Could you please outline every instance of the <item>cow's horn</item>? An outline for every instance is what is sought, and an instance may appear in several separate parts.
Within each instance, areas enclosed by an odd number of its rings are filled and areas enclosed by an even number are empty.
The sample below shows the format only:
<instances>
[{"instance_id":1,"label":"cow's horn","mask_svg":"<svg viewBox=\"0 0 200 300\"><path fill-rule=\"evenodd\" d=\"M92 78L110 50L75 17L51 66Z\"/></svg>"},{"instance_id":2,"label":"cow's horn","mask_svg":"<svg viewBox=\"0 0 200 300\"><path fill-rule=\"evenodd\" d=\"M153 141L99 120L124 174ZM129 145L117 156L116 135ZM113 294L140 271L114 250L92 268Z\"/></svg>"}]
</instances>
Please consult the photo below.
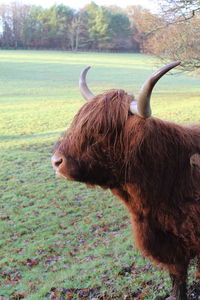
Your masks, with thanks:
<instances>
[{"instance_id":1,"label":"cow's horn","mask_svg":"<svg viewBox=\"0 0 200 300\"><path fill-rule=\"evenodd\" d=\"M87 101L91 100L94 96L93 94L89 89L86 82L86 76L88 71L91 67L89 66L87 67L81 72L79 80L79 85L80 91L82 95Z\"/></svg>"},{"instance_id":2,"label":"cow's horn","mask_svg":"<svg viewBox=\"0 0 200 300\"><path fill-rule=\"evenodd\" d=\"M139 94L137 102L133 101L130 105L130 109L131 113L136 114L142 117L143 118L147 118L151 116L151 112L150 101L152 91L155 85L160 78L166 73L173 68L177 66L181 63L180 61L176 61L162 67L154 72L147 80L142 87Z\"/></svg>"}]
</instances>

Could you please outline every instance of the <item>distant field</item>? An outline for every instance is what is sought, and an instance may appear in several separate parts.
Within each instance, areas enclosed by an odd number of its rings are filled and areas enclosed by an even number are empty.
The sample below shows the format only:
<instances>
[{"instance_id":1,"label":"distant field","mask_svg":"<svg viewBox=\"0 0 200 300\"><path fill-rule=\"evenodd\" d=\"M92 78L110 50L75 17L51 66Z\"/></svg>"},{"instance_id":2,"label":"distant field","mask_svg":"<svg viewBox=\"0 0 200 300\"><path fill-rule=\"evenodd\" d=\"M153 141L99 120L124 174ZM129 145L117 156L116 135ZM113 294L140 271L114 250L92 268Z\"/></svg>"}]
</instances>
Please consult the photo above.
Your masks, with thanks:
<instances>
[{"instance_id":1,"label":"distant field","mask_svg":"<svg viewBox=\"0 0 200 300\"><path fill-rule=\"evenodd\" d=\"M136 94L144 81L158 65L157 61L151 57L135 54L73 53L54 51L0 51L0 157L0 233L0 299L20 299L24 298L33 300L44 299L93 299L122 299L126 295L152 300L158 295L165 295L170 289L169 278L165 272L154 267L137 252L134 247L128 213L120 202L113 197L110 192L98 189L89 189L81 184L56 180L50 164L51 150L60 133L66 129L74 115L84 102L79 93L78 80L81 70L88 65L93 66L88 75L89 85L94 94L112 88L121 88ZM162 78L155 88L152 99L153 114L160 118L181 123L200 123L200 79L181 74ZM132 275L130 270L132 264Z\"/></svg>"}]
</instances>

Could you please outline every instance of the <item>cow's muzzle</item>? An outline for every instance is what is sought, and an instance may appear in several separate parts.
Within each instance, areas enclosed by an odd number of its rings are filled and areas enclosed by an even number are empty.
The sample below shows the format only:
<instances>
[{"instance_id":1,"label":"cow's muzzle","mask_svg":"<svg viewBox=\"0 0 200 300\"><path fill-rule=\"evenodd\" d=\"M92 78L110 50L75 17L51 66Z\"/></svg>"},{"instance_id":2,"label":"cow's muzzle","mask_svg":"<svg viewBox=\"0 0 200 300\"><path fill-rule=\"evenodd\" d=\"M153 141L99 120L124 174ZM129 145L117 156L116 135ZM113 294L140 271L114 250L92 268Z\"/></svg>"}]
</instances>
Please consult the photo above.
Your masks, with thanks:
<instances>
[{"instance_id":1,"label":"cow's muzzle","mask_svg":"<svg viewBox=\"0 0 200 300\"><path fill-rule=\"evenodd\" d=\"M66 176L66 164L67 162L65 157L59 152L55 152L51 159L51 161L52 165L55 170L57 175Z\"/></svg>"}]
</instances>

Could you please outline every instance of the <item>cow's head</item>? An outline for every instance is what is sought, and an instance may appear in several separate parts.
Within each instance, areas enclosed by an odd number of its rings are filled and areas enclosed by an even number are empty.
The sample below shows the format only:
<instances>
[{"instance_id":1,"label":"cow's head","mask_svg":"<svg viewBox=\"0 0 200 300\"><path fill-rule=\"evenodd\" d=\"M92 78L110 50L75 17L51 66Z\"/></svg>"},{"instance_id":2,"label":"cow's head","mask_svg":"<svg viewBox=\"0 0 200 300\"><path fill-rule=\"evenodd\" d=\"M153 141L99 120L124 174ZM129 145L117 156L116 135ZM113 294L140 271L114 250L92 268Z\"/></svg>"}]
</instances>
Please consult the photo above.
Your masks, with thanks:
<instances>
[{"instance_id":1,"label":"cow's head","mask_svg":"<svg viewBox=\"0 0 200 300\"><path fill-rule=\"evenodd\" d=\"M94 185L98 185L111 188L119 184L125 176L124 172L125 168L124 151L124 146L126 142L124 138L124 129L127 125L130 118L141 119L143 124L146 119L151 116L150 99L153 88L156 82L167 72L181 63L178 61L167 65L154 72L143 85L137 101L133 96L128 94L122 90L110 90L95 97L86 85L86 75L90 67L85 68L81 74L79 82L80 90L83 96L87 101L75 116L69 129L62 135L55 148L54 154L52 158L52 164L57 174L70 180L74 180Z\"/></svg>"}]
</instances>

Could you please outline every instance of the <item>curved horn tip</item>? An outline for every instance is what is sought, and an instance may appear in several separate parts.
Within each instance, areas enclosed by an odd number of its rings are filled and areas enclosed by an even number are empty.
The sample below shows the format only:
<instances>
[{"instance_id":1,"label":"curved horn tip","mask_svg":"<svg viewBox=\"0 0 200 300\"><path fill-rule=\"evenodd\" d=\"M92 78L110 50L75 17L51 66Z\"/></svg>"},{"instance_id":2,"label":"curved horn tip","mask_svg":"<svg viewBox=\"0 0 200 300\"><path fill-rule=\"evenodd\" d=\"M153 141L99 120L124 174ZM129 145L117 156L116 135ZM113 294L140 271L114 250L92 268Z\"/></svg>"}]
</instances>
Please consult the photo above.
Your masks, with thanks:
<instances>
[{"instance_id":1,"label":"curved horn tip","mask_svg":"<svg viewBox=\"0 0 200 300\"><path fill-rule=\"evenodd\" d=\"M173 62L172 62L161 67L154 72L149 78L150 80L154 82L154 86L156 82L165 74L172 69L179 65L180 65L181 61L175 61ZM157 78L156 80L154 79Z\"/></svg>"},{"instance_id":2,"label":"curved horn tip","mask_svg":"<svg viewBox=\"0 0 200 300\"><path fill-rule=\"evenodd\" d=\"M88 70L92 67L88 66L84 68L80 75L79 80L79 85L80 91L82 95L87 101L93 98L94 96L93 94L89 89L86 82L86 77Z\"/></svg>"},{"instance_id":3,"label":"curved horn tip","mask_svg":"<svg viewBox=\"0 0 200 300\"><path fill-rule=\"evenodd\" d=\"M88 71L91 67L92 66L88 66L86 67L82 70L80 76L80 80L83 76L85 78L86 75Z\"/></svg>"},{"instance_id":4,"label":"curved horn tip","mask_svg":"<svg viewBox=\"0 0 200 300\"><path fill-rule=\"evenodd\" d=\"M89 66L85 67L84 71L88 71L91 67L92 66Z\"/></svg>"},{"instance_id":5,"label":"curved horn tip","mask_svg":"<svg viewBox=\"0 0 200 300\"><path fill-rule=\"evenodd\" d=\"M171 65L173 67L175 67L181 64L181 62L182 61L179 60L175 61L168 64Z\"/></svg>"},{"instance_id":6,"label":"curved horn tip","mask_svg":"<svg viewBox=\"0 0 200 300\"><path fill-rule=\"evenodd\" d=\"M179 60L175 61L174 63L177 65L181 64L181 61Z\"/></svg>"}]
</instances>

